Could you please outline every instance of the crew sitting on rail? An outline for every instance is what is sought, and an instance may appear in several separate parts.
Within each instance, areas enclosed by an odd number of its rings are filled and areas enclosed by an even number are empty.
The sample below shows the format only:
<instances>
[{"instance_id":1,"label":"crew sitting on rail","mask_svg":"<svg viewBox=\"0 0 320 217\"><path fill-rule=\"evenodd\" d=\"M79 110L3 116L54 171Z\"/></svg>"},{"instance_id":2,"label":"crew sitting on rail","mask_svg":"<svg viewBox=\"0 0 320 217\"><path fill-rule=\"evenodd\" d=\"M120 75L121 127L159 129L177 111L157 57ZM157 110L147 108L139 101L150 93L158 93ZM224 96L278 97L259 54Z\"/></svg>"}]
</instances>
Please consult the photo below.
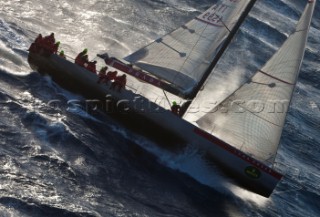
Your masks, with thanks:
<instances>
[{"instance_id":1,"label":"crew sitting on rail","mask_svg":"<svg viewBox=\"0 0 320 217\"><path fill-rule=\"evenodd\" d=\"M115 71L109 71L106 76L105 81L106 79L106 83L109 81L115 80L117 77L117 73L119 72Z\"/></svg>"},{"instance_id":2,"label":"crew sitting on rail","mask_svg":"<svg viewBox=\"0 0 320 217\"><path fill-rule=\"evenodd\" d=\"M106 72L108 68L109 67L104 67L106 68L102 68L99 73L99 78L97 82L98 83L104 83L108 84L108 82L116 79L117 75L117 71L109 71L107 74Z\"/></svg>"},{"instance_id":3,"label":"crew sitting on rail","mask_svg":"<svg viewBox=\"0 0 320 217\"><path fill-rule=\"evenodd\" d=\"M88 63L88 57L87 53L88 51L89 50L85 49L83 51L79 53L75 59L75 63L83 67L85 64L86 63Z\"/></svg>"},{"instance_id":4,"label":"crew sitting on rail","mask_svg":"<svg viewBox=\"0 0 320 217\"><path fill-rule=\"evenodd\" d=\"M54 33L51 33L50 35L43 38L42 43L42 47L44 48L43 55L48 56L49 56L54 53L55 53L55 47L60 45L55 45L55 40Z\"/></svg>"},{"instance_id":5,"label":"crew sitting on rail","mask_svg":"<svg viewBox=\"0 0 320 217\"><path fill-rule=\"evenodd\" d=\"M35 40L34 44L35 43L38 44L42 43L43 39L42 34L39 34Z\"/></svg>"},{"instance_id":6,"label":"crew sitting on rail","mask_svg":"<svg viewBox=\"0 0 320 217\"><path fill-rule=\"evenodd\" d=\"M108 68L107 66L103 67L102 67L99 72L98 75L99 78L97 82L99 84L100 83L104 83L104 82Z\"/></svg>"},{"instance_id":7,"label":"crew sitting on rail","mask_svg":"<svg viewBox=\"0 0 320 217\"><path fill-rule=\"evenodd\" d=\"M58 42L56 42L53 46L53 53L56 54L57 54L59 48L60 42L59 40Z\"/></svg>"},{"instance_id":8,"label":"crew sitting on rail","mask_svg":"<svg viewBox=\"0 0 320 217\"><path fill-rule=\"evenodd\" d=\"M61 50L59 54L60 57L66 59L66 57L63 50Z\"/></svg>"},{"instance_id":9,"label":"crew sitting on rail","mask_svg":"<svg viewBox=\"0 0 320 217\"><path fill-rule=\"evenodd\" d=\"M97 61L93 61L86 63L88 64L86 68L88 70L94 73L95 75L96 73L96 65Z\"/></svg>"},{"instance_id":10,"label":"crew sitting on rail","mask_svg":"<svg viewBox=\"0 0 320 217\"><path fill-rule=\"evenodd\" d=\"M178 116L180 116L180 114L181 106L179 105L174 101L173 102L171 108L172 113Z\"/></svg>"},{"instance_id":11,"label":"crew sitting on rail","mask_svg":"<svg viewBox=\"0 0 320 217\"><path fill-rule=\"evenodd\" d=\"M111 89L117 89L119 93L121 90L121 89L125 88L126 84L126 75L124 74L120 76L118 76L114 79L114 83L113 81L112 84L110 88Z\"/></svg>"},{"instance_id":12,"label":"crew sitting on rail","mask_svg":"<svg viewBox=\"0 0 320 217\"><path fill-rule=\"evenodd\" d=\"M42 40L43 42L43 38L41 34L39 34L35 40L34 43L32 43L29 49L28 50L28 51L36 53L40 51Z\"/></svg>"},{"instance_id":13,"label":"crew sitting on rail","mask_svg":"<svg viewBox=\"0 0 320 217\"><path fill-rule=\"evenodd\" d=\"M54 41L55 43L54 33L50 33L52 34L43 38L41 34L39 34L35 40L35 42L31 44L30 48L29 49L30 52L39 53L46 56L50 56L54 51Z\"/></svg>"},{"instance_id":14,"label":"crew sitting on rail","mask_svg":"<svg viewBox=\"0 0 320 217\"><path fill-rule=\"evenodd\" d=\"M43 42L48 45L54 45L55 44L55 40L54 33L51 33L50 35L43 38Z\"/></svg>"},{"instance_id":15,"label":"crew sitting on rail","mask_svg":"<svg viewBox=\"0 0 320 217\"><path fill-rule=\"evenodd\" d=\"M88 55L84 55L81 59L82 63L83 63L83 67L87 67L89 62L89 60Z\"/></svg>"},{"instance_id":16,"label":"crew sitting on rail","mask_svg":"<svg viewBox=\"0 0 320 217\"><path fill-rule=\"evenodd\" d=\"M30 52L35 53L39 53L41 49L41 45L38 43L34 42L34 44L33 42L28 50Z\"/></svg>"}]
</instances>

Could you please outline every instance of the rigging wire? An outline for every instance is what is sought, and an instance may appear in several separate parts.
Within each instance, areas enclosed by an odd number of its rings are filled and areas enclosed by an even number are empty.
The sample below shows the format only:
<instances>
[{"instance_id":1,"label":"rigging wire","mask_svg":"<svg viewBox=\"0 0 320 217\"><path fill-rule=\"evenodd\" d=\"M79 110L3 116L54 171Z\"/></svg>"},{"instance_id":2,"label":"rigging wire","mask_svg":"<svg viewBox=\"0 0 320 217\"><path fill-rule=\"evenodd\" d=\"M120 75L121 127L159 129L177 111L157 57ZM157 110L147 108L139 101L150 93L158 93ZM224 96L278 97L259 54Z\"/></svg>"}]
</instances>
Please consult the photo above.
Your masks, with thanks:
<instances>
[{"instance_id":1,"label":"rigging wire","mask_svg":"<svg viewBox=\"0 0 320 217\"><path fill-rule=\"evenodd\" d=\"M165 91L163 89L163 92L167 100L170 107L172 106L168 97Z\"/></svg>"}]
</instances>

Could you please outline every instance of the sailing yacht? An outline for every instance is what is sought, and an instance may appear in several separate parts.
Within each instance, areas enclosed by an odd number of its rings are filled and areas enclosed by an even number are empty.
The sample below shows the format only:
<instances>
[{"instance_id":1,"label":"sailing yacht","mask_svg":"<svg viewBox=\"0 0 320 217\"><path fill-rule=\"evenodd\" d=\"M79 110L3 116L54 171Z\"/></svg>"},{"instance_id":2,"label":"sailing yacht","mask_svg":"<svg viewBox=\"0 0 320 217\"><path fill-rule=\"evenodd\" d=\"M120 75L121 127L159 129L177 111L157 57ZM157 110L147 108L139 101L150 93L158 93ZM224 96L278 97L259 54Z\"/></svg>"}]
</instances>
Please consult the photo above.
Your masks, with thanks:
<instances>
[{"instance_id":1,"label":"sailing yacht","mask_svg":"<svg viewBox=\"0 0 320 217\"><path fill-rule=\"evenodd\" d=\"M38 52L30 52L28 58L30 66L35 70L41 73L50 75L54 81L63 87L81 94L90 99L95 99L105 102L107 97L112 99L112 105L122 111L117 114L133 121L146 124L150 128L157 127L158 134L173 135L186 143L195 145L202 150L220 167L223 172L231 177L245 188L268 198L283 175L272 168L276 155L285 121L286 113L292 97L303 58L309 29L316 1L309 0L295 30L269 61L244 84L239 87L229 96L205 114L190 112L191 107L202 101L207 100L212 88L209 77L215 76L215 66L235 35L241 24L255 3L255 0L219 0L216 4L183 26L146 46L121 60L103 55L98 55L111 67L129 75L126 89L120 92L111 90L104 84L97 84L98 76L86 69L56 55L45 56ZM185 102L184 111L181 118L170 111L170 100ZM249 101L268 102L264 111L258 112L250 106ZM280 103L282 112L275 110ZM228 108L227 112L220 108Z\"/></svg>"}]
</instances>

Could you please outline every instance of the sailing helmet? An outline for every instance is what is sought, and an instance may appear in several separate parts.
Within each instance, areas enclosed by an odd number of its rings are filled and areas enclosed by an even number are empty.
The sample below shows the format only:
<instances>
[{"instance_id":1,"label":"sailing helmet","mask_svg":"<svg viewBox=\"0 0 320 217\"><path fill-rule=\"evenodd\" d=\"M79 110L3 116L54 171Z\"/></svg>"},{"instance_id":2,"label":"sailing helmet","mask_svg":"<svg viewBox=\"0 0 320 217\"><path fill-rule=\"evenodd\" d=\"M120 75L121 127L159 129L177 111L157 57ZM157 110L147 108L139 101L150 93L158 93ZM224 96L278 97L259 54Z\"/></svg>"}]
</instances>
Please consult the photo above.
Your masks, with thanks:
<instances>
[{"instance_id":1,"label":"sailing helmet","mask_svg":"<svg viewBox=\"0 0 320 217\"><path fill-rule=\"evenodd\" d=\"M177 105L176 101L173 101L172 103L175 107Z\"/></svg>"}]
</instances>

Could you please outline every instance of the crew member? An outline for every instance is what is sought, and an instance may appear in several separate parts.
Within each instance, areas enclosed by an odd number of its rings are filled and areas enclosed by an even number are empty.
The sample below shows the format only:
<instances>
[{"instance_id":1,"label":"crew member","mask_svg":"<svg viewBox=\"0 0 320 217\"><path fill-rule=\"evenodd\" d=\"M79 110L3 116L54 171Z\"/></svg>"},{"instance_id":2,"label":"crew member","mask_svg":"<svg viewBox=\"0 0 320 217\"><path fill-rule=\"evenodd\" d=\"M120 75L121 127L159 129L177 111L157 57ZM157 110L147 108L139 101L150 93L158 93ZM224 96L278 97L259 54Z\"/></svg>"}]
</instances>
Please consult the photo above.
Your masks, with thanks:
<instances>
[{"instance_id":1,"label":"crew member","mask_svg":"<svg viewBox=\"0 0 320 217\"><path fill-rule=\"evenodd\" d=\"M89 56L85 57L87 54L88 50L86 49L83 50L83 51L79 53L75 59L75 63L81 66L85 66L84 65L87 61L87 57Z\"/></svg>"},{"instance_id":2,"label":"crew member","mask_svg":"<svg viewBox=\"0 0 320 217\"><path fill-rule=\"evenodd\" d=\"M111 86L110 89L117 89L119 93L121 90L121 89L125 88L126 84L126 75L124 74L121 76L117 76L114 80L114 81Z\"/></svg>"},{"instance_id":3,"label":"crew member","mask_svg":"<svg viewBox=\"0 0 320 217\"><path fill-rule=\"evenodd\" d=\"M50 35L43 38L41 43L41 47L43 48L41 52L42 54L42 55L46 56L50 56L54 51L55 42L54 33L51 33Z\"/></svg>"},{"instance_id":4,"label":"crew member","mask_svg":"<svg viewBox=\"0 0 320 217\"><path fill-rule=\"evenodd\" d=\"M43 38L44 43L45 43L49 45L54 45L55 44L55 40L54 33L51 33L50 35Z\"/></svg>"},{"instance_id":5,"label":"crew member","mask_svg":"<svg viewBox=\"0 0 320 217\"><path fill-rule=\"evenodd\" d=\"M181 106L179 105L174 101L173 102L171 108L172 113L178 116L180 116L180 114Z\"/></svg>"},{"instance_id":6,"label":"crew member","mask_svg":"<svg viewBox=\"0 0 320 217\"><path fill-rule=\"evenodd\" d=\"M60 57L66 59L66 57L63 50L61 50L59 54Z\"/></svg>"},{"instance_id":7,"label":"crew member","mask_svg":"<svg viewBox=\"0 0 320 217\"><path fill-rule=\"evenodd\" d=\"M43 40L42 34L39 34L35 40L36 45L37 44L41 44Z\"/></svg>"},{"instance_id":8,"label":"crew member","mask_svg":"<svg viewBox=\"0 0 320 217\"><path fill-rule=\"evenodd\" d=\"M55 43L53 47L53 53L56 54L57 54L59 48L60 42L61 41L59 41Z\"/></svg>"},{"instance_id":9,"label":"crew member","mask_svg":"<svg viewBox=\"0 0 320 217\"><path fill-rule=\"evenodd\" d=\"M27 50L31 52L38 53L40 50L42 45L43 39L42 35L40 33L35 40L34 43L32 43L29 49Z\"/></svg>"},{"instance_id":10,"label":"crew member","mask_svg":"<svg viewBox=\"0 0 320 217\"><path fill-rule=\"evenodd\" d=\"M117 75L117 71L109 71L106 76L106 82L111 81L116 79Z\"/></svg>"},{"instance_id":11,"label":"crew member","mask_svg":"<svg viewBox=\"0 0 320 217\"><path fill-rule=\"evenodd\" d=\"M91 61L93 62L88 62L88 64L86 68L88 68L86 69L96 74L96 65L97 61Z\"/></svg>"},{"instance_id":12,"label":"crew member","mask_svg":"<svg viewBox=\"0 0 320 217\"><path fill-rule=\"evenodd\" d=\"M104 83L106 78L106 75L108 68L107 66L103 67L102 67L99 72L98 74L99 78L97 82L98 83Z\"/></svg>"},{"instance_id":13,"label":"crew member","mask_svg":"<svg viewBox=\"0 0 320 217\"><path fill-rule=\"evenodd\" d=\"M82 63L83 63L83 67L87 67L89 62L89 60L88 55L84 55L81 59Z\"/></svg>"}]
</instances>

